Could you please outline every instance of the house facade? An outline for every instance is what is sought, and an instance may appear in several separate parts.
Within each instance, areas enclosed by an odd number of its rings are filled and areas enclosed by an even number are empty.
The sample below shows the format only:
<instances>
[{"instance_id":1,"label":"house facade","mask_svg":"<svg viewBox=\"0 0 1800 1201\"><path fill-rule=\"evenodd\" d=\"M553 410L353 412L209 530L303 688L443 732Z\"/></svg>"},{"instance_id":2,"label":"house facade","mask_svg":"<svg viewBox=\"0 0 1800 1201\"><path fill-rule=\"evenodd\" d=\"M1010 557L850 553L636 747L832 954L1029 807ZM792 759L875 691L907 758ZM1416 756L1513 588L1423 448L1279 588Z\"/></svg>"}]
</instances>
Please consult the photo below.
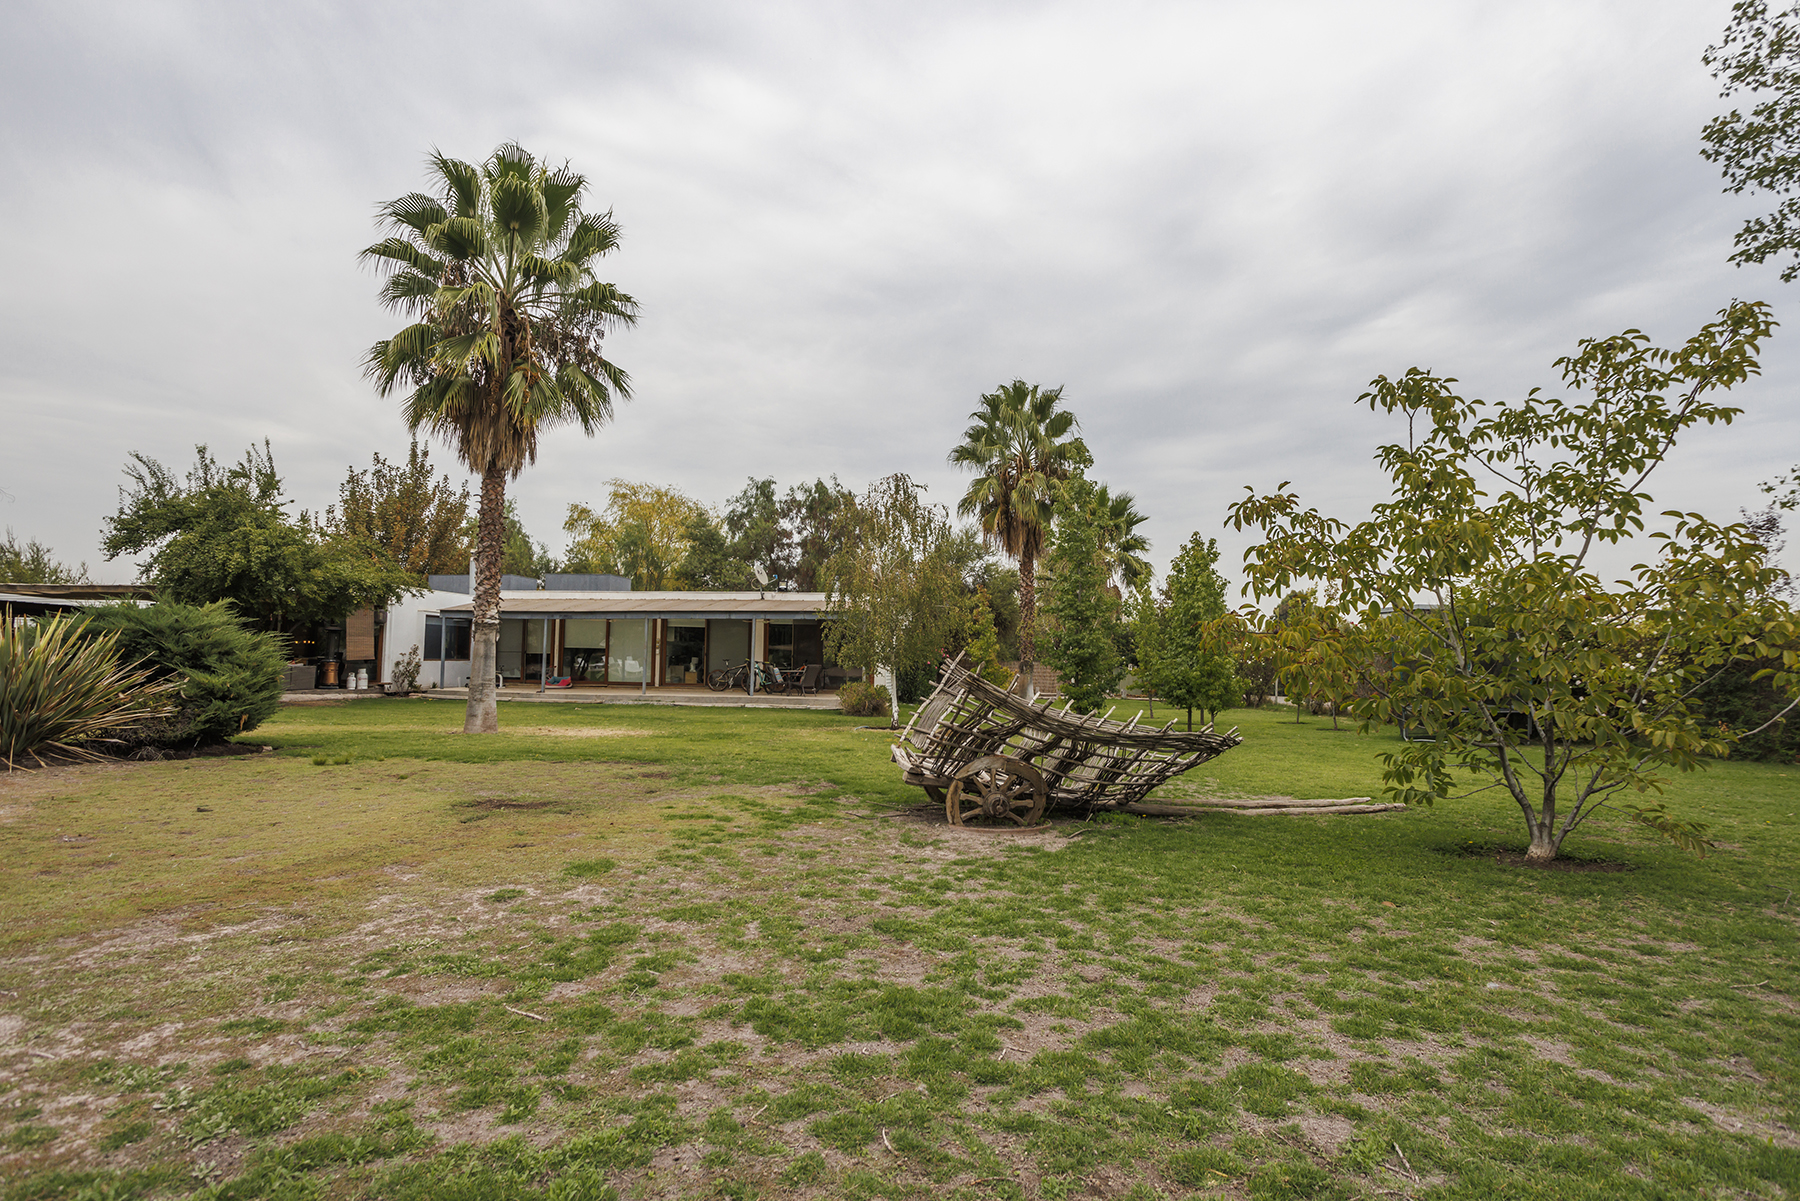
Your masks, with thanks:
<instances>
[{"instance_id":1,"label":"house facade","mask_svg":"<svg viewBox=\"0 0 1800 1201\"><path fill-rule=\"evenodd\" d=\"M772 592L632 591L620 577L548 577L540 589L536 580L509 577L502 580L498 670L504 685L533 687L565 679L568 687L582 689L704 687L707 672L751 659L785 669L827 662L821 622L827 598L823 593ZM381 680L392 680L396 662L417 645L421 657L420 687L464 687L469 679L473 605L465 577L431 577L432 589L389 605L383 625Z\"/></svg>"}]
</instances>

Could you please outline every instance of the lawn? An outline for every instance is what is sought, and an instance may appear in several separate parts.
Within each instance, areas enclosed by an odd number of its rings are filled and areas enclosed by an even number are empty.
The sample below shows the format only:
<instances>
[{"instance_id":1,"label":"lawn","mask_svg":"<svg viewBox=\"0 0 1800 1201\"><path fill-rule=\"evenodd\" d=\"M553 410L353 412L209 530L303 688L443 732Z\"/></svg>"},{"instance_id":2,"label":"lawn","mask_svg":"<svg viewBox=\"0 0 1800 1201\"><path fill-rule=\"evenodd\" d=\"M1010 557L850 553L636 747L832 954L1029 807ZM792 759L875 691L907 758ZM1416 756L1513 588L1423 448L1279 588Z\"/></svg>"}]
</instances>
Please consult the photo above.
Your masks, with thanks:
<instances>
[{"instance_id":1,"label":"lawn","mask_svg":"<svg viewBox=\"0 0 1800 1201\"><path fill-rule=\"evenodd\" d=\"M286 709L250 739L272 754L58 769L0 779L0 1197L424 1198L875 1197L1791 1197L1800 1190L1800 1013L1795 1010L1799 767L1725 762L1670 784L1671 809L1709 822L1720 847L1703 860L1607 819L1569 841L1583 871L1530 871L1494 858L1523 844L1518 816L1492 794L1427 810L1365 816L1104 817L1014 836L964 832L927 820L887 759L888 736L835 713L508 704L501 737L465 738L453 703L375 699ZM1169 787L1173 795L1375 796L1385 740L1274 712L1232 712L1246 743Z\"/></svg>"}]
</instances>

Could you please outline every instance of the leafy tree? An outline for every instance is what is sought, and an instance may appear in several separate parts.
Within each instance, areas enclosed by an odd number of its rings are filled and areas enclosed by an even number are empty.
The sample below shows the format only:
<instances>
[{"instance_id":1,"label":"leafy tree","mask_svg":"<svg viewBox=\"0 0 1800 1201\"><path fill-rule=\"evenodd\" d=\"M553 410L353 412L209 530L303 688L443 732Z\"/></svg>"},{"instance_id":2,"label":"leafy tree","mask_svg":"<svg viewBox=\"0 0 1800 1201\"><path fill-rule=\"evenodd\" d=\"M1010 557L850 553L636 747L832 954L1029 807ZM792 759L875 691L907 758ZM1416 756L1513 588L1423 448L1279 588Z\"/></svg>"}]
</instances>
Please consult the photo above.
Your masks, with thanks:
<instances>
[{"instance_id":1,"label":"leafy tree","mask_svg":"<svg viewBox=\"0 0 1800 1201\"><path fill-rule=\"evenodd\" d=\"M1645 483L1684 431L1700 422L1728 422L1739 412L1709 398L1759 371L1755 353L1774 325L1765 305L1735 302L1681 347L1656 350L1639 331L1586 341L1558 364L1566 384L1586 398L1557 400L1534 389L1517 401L1490 404L1457 396L1450 380L1414 368L1396 380L1379 376L1360 400L1408 419L1408 441L1381 447L1377 457L1393 481L1392 498L1354 528L1301 506L1287 487L1233 505L1231 524L1261 530L1265 541L1246 552L1251 587L1259 597L1284 592L1301 580L1332 581L1355 619L1318 632L1330 657L1358 686L1350 707L1365 723L1405 721L1432 736L1382 756L1388 793L1412 804L1449 798L1469 772L1513 797L1530 832L1529 860L1543 863L1557 856L1565 838L1602 807L1620 810L1688 846L1702 846L1701 829L1639 799L1662 786L1661 770L1691 770L1725 751L1740 733L1707 727L1695 706L1700 691L1733 664L1761 659L1784 691L1800 686L1794 615L1770 596L1779 574L1745 526L1715 524L1694 513L1669 513L1671 528L1653 535L1661 551L1609 589L1588 565L1595 547L1623 542L1644 530Z\"/></svg>"},{"instance_id":2,"label":"leafy tree","mask_svg":"<svg viewBox=\"0 0 1800 1201\"><path fill-rule=\"evenodd\" d=\"M1017 380L981 397L981 407L971 413L963 442L951 451L948 462L976 473L957 508L960 516L976 518L988 545L1018 561L1020 601L1020 657L1026 663L1035 662L1036 565L1045 547L1053 520L1057 485L1093 463L1085 443L1076 435L1077 421L1070 411L1061 408L1062 387L1047 389Z\"/></svg>"},{"instance_id":3,"label":"leafy tree","mask_svg":"<svg viewBox=\"0 0 1800 1201\"><path fill-rule=\"evenodd\" d=\"M871 681L878 666L890 667L897 677L915 667L929 667L952 638L963 608L963 574L966 540L959 540L943 507L923 500L923 488L902 473L872 483L845 514L845 538L822 572L834 618L826 630L826 649L840 662L861 666Z\"/></svg>"},{"instance_id":4,"label":"leafy tree","mask_svg":"<svg viewBox=\"0 0 1800 1201\"><path fill-rule=\"evenodd\" d=\"M414 438L405 465L390 464L377 452L368 471L350 470L340 489L339 503L327 508L322 526L335 537L366 541L382 548L404 569L420 578L433 574L460 574L468 569L471 546L470 530L464 530L468 519L469 495L467 487L454 488L447 474L434 480L427 449Z\"/></svg>"},{"instance_id":5,"label":"leafy tree","mask_svg":"<svg viewBox=\"0 0 1800 1201\"><path fill-rule=\"evenodd\" d=\"M1195 532L1176 555L1164 583L1159 604L1149 611L1140 608L1139 669L1150 689L1171 704L1187 710L1187 729L1193 729L1193 710L1214 713L1231 706L1241 693L1231 657L1221 645L1220 626L1226 615L1224 578L1216 569L1218 554L1216 540L1204 539Z\"/></svg>"},{"instance_id":6,"label":"leafy tree","mask_svg":"<svg viewBox=\"0 0 1800 1201\"><path fill-rule=\"evenodd\" d=\"M1055 508L1055 531L1045 563L1046 585L1044 662L1059 673L1063 693L1073 709L1084 714L1097 711L1123 676L1125 667L1111 633L1118 620L1119 603L1108 588L1108 572L1102 561L1099 530L1106 513L1099 508L1097 489L1079 475L1062 484Z\"/></svg>"},{"instance_id":7,"label":"leafy tree","mask_svg":"<svg viewBox=\"0 0 1800 1201\"><path fill-rule=\"evenodd\" d=\"M1151 547L1148 538L1136 530L1148 518L1137 509L1133 495L1123 491L1114 496L1105 483L1096 484L1093 506L1097 516L1096 529L1100 558L1120 597L1150 578L1151 569L1145 556Z\"/></svg>"},{"instance_id":8,"label":"leafy tree","mask_svg":"<svg viewBox=\"0 0 1800 1201\"><path fill-rule=\"evenodd\" d=\"M710 514L700 513L690 517L683 531L687 548L675 576L675 587L685 589L716 590L748 590L757 586L749 564L738 555L719 524Z\"/></svg>"},{"instance_id":9,"label":"leafy tree","mask_svg":"<svg viewBox=\"0 0 1800 1201\"><path fill-rule=\"evenodd\" d=\"M21 545L12 530L8 527L4 542L0 542L0 582L51 584L77 584L90 582L85 561L75 568L65 565L56 559L51 548L33 539Z\"/></svg>"},{"instance_id":10,"label":"leafy tree","mask_svg":"<svg viewBox=\"0 0 1800 1201\"><path fill-rule=\"evenodd\" d=\"M757 479L751 478L741 492L728 501L724 518L725 529L732 542L733 553L753 568L760 567L767 574L770 586L793 580L791 535L783 520L782 508L773 478Z\"/></svg>"},{"instance_id":11,"label":"leafy tree","mask_svg":"<svg viewBox=\"0 0 1800 1201\"><path fill-rule=\"evenodd\" d=\"M1780 275L1785 283L1800 277L1800 196L1795 195L1796 163L1800 161L1800 3L1771 15L1766 0L1737 0L1721 44L1707 49L1702 59L1723 83L1722 99L1741 93L1760 98L1746 114L1736 109L1711 121L1702 132L1702 157L1720 165L1729 193L1766 192L1780 198L1774 212L1748 220L1737 235L1731 260L1740 265L1763 262L1772 257L1793 256Z\"/></svg>"},{"instance_id":12,"label":"leafy tree","mask_svg":"<svg viewBox=\"0 0 1800 1201\"><path fill-rule=\"evenodd\" d=\"M571 504L563 529L572 538L565 558L571 570L620 574L631 578L636 589L659 590L677 587L680 572L689 550L689 529L692 522L712 520L703 505L676 489L614 478L608 481L609 497L605 511L597 512L581 504Z\"/></svg>"},{"instance_id":13,"label":"leafy tree","mask_svg":"<svg viewBox=\"0 0 1800 1201\"><path fill-rule=\"evenodd\" d=\"M1019 661L1019 626L1020 622L1019 577L1016 569L983 556L969 574L968 585L974 592L985 594L999 641L1001 661Z\"/></svg>"},{"instance_id":14,"label":"leafy tree","mask_svg":"<svg viewBox=\"0 0 1800 1201\"><path fill-rule=\"evenodd\" d=\"M817 479L812 483L790 487L781 502L780 513L787 530L791 549L790 576L797 591L818 591L821 570L837 548L840 524L855 496L833 476L829 480Z\"/></svg>"},{"instance_id":15,"label":"leafy tree","mask_svg":"<svg viewBox=\"0 0 1800 1201\"><path fill-rule=\"evenodd\" d=\"M503 511L503 532L501 566L502 575L522 576L540 579L546 574L557 571L561 565L551 554L547 543L532 538L519 515L515 500L507 499ZM462 531L466 544L476 544L479 529L477 516L471 514L465 521ZM468 569L469 563L465 561L452 574L460 574Z\"/></svg>"},{"instance_id":16,"label":"leafy tree","mask_svg":"<svg viewBox=\"0 0 1800 1201\"><path fill-rule=\"evenodd\" d=\"M159 600L198 606L226 600L259 629L278 632L312 622L336 620L357 609L383 606L415 585L415 579L378 546L366 540L330 537L308 520L290 518L270 448L266 442L260 450L252 446L241 463L228 468L213 459L205 446L196 447L196 463L182 480L157 461L135 452L125 470L130 486L122 488L119 511L107 521L102 547L107 558L149 552L140 566L140 578L154 586Z\"/></svg>"},{"instance_id":17,"label":"leafy tree","mask_svg":"<svg viewBox=\"0 0 1800 1201\"><path fill-rule=\"evenodd\" d=\"M412 193L380 207L380 221L390 234L360 256L389 274L381 296L384 305L416 321L370 349L365 367L383 397L410 387L402 409L409 429L442 436L480 481L470 683L465 732L495 732L498 728L495 689L500 582L506 550L505 487L536 455L542 429L571 422L590 434L612 417L614 399L630 396L629 376L601 353L603 335L612 327L636 322L636 301L594 275L597 260L618 246L619 230L611 216L582 210L586 179L566 166L552 169L510 142L478 166L433 153L430 160L435 194Z\"/></svg>"},{"instance_id":18,"label":"leafy tree","mask_svg":"<svg viewBox=\"0 0 1800 1201\"><path fill-rule=\"evenodd\" d=\"M1000 640L994 619L992 602L984 590L979 590L969 597L965 617L965 655L970 668L991 683L1004 686L1012 675L1000 663Z\"/></svg>"}]
</instances>

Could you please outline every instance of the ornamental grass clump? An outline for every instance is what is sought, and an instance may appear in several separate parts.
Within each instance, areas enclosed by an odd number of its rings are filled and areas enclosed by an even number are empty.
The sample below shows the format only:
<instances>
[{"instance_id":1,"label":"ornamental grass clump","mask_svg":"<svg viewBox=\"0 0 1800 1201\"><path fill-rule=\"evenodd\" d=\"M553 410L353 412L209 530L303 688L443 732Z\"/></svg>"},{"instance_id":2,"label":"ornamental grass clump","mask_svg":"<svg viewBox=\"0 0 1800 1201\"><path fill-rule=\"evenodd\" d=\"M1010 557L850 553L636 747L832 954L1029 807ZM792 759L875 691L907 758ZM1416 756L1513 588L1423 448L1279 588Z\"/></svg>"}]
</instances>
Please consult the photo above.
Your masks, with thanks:
<instances>
[{"instance_id":1,"label":"ornamental grass clump","mask_svg":"<svg viewBox=\"0 0 1800 1201\"><path fill-rule=\"evenodd\" d=\"M84 638L81 619L59 616L36 622L0 627L0 760L8 771L31 764L41 766L57 757L99 758L93 744L113 741L117 734L163 718L174 711L174 684L153 681L151 670L121 663L115 634Z\"/></svg>"}]
</instances>

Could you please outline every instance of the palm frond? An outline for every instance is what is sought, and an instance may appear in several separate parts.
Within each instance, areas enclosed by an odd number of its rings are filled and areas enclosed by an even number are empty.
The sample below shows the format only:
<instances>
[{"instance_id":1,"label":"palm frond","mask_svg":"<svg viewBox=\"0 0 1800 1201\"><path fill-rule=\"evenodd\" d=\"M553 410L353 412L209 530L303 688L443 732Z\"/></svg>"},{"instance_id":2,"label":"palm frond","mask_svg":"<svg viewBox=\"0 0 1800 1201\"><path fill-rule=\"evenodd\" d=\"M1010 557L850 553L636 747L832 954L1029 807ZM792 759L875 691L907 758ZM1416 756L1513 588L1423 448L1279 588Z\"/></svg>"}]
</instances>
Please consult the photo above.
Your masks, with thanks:
<instances>
[{"instance_id":1,"label":"palm frond","mask_svg":"<svg viewBox=\"0 0 1800 1201\"><path fill-rule=\"evenodd\" d=\"M441 277L446 265L422 247L407 239L396 237L390 237L359 252L358 259L365 261L373 261L377 267L386 270L410 269L435 277Z\"/></svg>"},{"instance_id":2,"label":"palm frond","mask_svg":"<svg viewBox=\"0 0 1800 1201\"><path fill-rule=\"evenodd\" d=\"M568 230L571 219L580 217L579 201L586 184L585 177L565 164L562 168L544 174L541 185L548 216L546 239L552 241L562 238Z\"/></svg>"},{"instance_id":3,"label":"palm frond","mask_svg":"<svg viewBox=\"0 0 1800 1201\"><path fill-rule=\"evenodd\" d=\"M609 211L602 214L584 214L570 232L561 256L567 261L584 264L615 249L619 243L620 229Z\"/></svg>"},{"instance_id":4,"label":"palm frond","mask_svg":"<svg viewBox=\"0 0 1800 1201\"><path fill-rule=\"evenodd\" d=\"M489 241L485 227L479 219L473 217L455 216L432 228L426 235L427 244L433 249L454 260L478 259L487 253Z\"/></svg>"},{"instance_id":5,"label":"palm frond","mask_svg":"<svg viewBox=\"0 0 1800 1201\"><path fill-rule=\"evenodd\" d=\"M448 214L438 199L421 193L412 193L381 206L378 211L382 220L391 227L411 229L422 236L430 226L443 222Z\"/></svg>"},{"instance_id":6,"label":"palm frond","mask_svg":"<svg viewBox=\"0 0 1800 1201\"><path fill-rule=\"evenodd\" d=\"M429 302L434 301L441 289L438 279L409 269L395 272L384 285L380 296L384 307L407 311L419 311L429 306Z\"/></svg>"},{"instance_id":7,"label":"palm frond","mask_svg":"<svg viewBox=\"0 0 1800 1201\"><path fill-rule=\"evenodd\" d=\"M596 282L565 294L563 302L566 313L574 319L596 317L627 326L636 324L640 311L638 304L633 297L624 293L611 283Z\"/></svg>"},{"instance_id":8,"label":"palm frond","mask_svg":"<svg viewBox=\"0 0 1800 1201\"><path fill-rule=\"evenodd\" d=\"M506 142L496 149L486 165L490 183L501 178L510 178L530 180L534 173L535 157L515 142Z\"/></svg>"},{"instance_id":9,"label":"palm frond","mask_svg":"<svg viewBox=\"0 0 1800 1201\"><path fill-rule=\"evenodd\" d=\"M445 198L454 217L475 218L480 214L481 175L478 169L467 162L449 158L434 149L428 159L445 186Z\"/></svg>"},{"instance_id":10,"label":"palm frond","mask_svg":"<svg viewBox=\"0 0 1800 1201\"><path fill-rule=\"evenodd\" d=\"M488 206L492 221L497 228L526 246L536 245L542 238L548 219L543 195L530 179L512 175L502 175L492 179L489 191Z\"/></svg>"}]
</instances>

